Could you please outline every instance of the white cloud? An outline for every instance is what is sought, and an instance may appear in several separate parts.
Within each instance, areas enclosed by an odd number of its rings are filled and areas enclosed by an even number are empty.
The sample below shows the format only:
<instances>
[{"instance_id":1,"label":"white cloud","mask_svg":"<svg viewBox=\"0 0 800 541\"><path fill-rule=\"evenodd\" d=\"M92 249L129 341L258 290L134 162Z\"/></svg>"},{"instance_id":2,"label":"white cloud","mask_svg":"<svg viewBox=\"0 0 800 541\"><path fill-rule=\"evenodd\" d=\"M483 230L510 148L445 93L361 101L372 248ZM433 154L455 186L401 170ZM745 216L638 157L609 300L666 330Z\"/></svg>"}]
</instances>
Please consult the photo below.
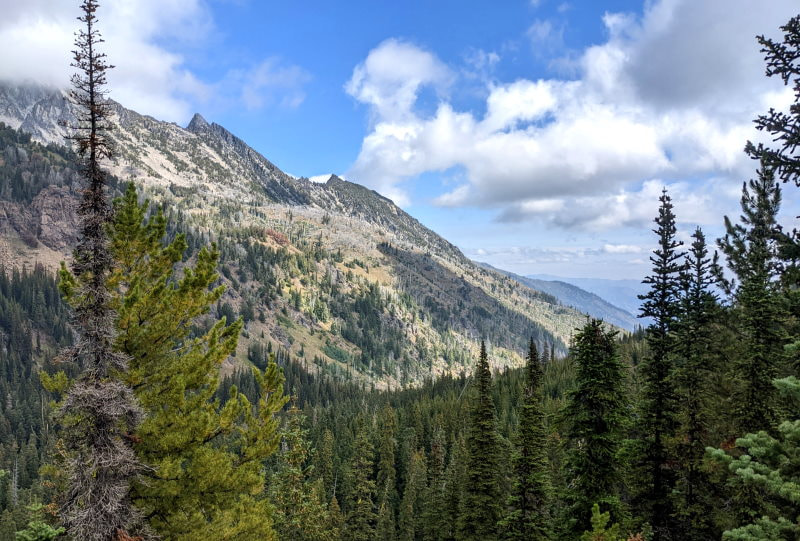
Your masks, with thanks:
<instances>
[{"instance_id":1,"label":"white cloud","mask_svg":"<svg viewBox=\"0 0 800 541\"><path fill-rule=\"evenodd\" d=\"M226 82L209 82L200 80L187 66L185 57L177 51L183 49L200 50L215 28L205 0L115 0L103 3L98 11L98 27L106 41L102 46L110 63L116 66L108 75L112 98L130 108L158 118L182 123L188 120L194 109L194 104L230 100L225 94L232 92ZM0 50L15 53L0 55L0 79L19 82L32 81L65 88L73 71L70 66L74 35L80 24L76 19L80 12L74 2L43 0L0 0ZM302 93L298 89L305 81L299 68L277 64L272 58L251 68L233 72L247 75L241 82L244 89L237 88L236 98L251 108L267 103L292 106L302 101Z\"/></svg>"},{"instance_id":2,"label":"white cloud","mask_svg":"<svg viewBox=\"0 0 800 541\"><path fill-rule=\"evenodd\" d=\"M516 222L532 219L539 219L553 226L569 230L605 230L621 227L644 228L651 223L656 214L662 189L666 188L673 202L678 223L707 225L718 223L722 214L735 207L740 183L734 191L730 184L723 179L712 179L700 186L685 182L666 184L657 180L644 181L637 189L622 188L616 191L602 194L541 200L535 199L507 205L497 218L501 222Z\"/></svg>"},{"instance_id":3,"label":"white cloud","mask_svg":"<svg viewBox=\"0 0 800 541\"><path fill-rule=\"evenodd\" d=\"M377 116L382 120L400 121L412 114L411 110L417 99L421 87L430 85L443 93L452 81L452 72L432 54L409 43L394 39L390 39L383 42L370 52L365 61L355 68L351 78L345 86L345 90L356 99L372 106Z\"/></svg>"},{"instance_id":4,"label":"white cloud","mask_svg":"<svg viewBox=\"0 0 800 541\"><path fill-rule=\"evenodd\" d=\"M526 33L532 47L534 55L538 56L542 56L546 53L552 52L563 46L564 27L561 25L556 25L552 20L546 19L536 19L529 27Z\"/></svg>"},{"instance_id":5,"label":"white cloud","mask_svg":"<svg viewBox=\"0 0 800 541\"><path fill-rule=\"evenodd\" d=\"M226 85L230 88L240 89L240 96L242 102L248 110L256 110L261 109L268 105L276 104L282 107L295 108L299 106L305 98L303 87L311 78L309 73L298 66L283 64L278 58L272 57L247 70L235 70L229 73L226 79Z\"/></svg>"},{"instance_id":6,"label":"white cloud","mask_svg":"<svg viewBox=\"0 0 800 541\"><path fill-rule=\"evenodd\" d=\"M642 248L638 246L634 245L618 244L605 244L602 249L603 252L611 254L633 254L642 252Z\"/></svg>"},{"instance_id":7,"label":"white cloud","mask_svg":"<svg viewBox=\"0 0 800 541\"><path fill-rule=\"evenodd\" d=\"M546 79L506 82L488 81L485 108L458 110L446 100L426 114L416 101L425 85L439 90L451 72L431 53L392 39L378 46L355 70L347 89L354 98L370 107L372 126L350 171L351 177L403 202L409 201L402 182L426 172L462 168L465 181L435 199L440 205L498 208L500 221L538 219L564 228L610 228L645 224L652 219L662 185L669 185L684 220L702 223L717 219L721 205L730 203L729 186L741 187L741 180L749 176L754 164L741 152L746 139L758 137L751 120L772 105L786 106L792 97L777 81L765 79L755 34L773 34L797 10L792 0L775 0L767 10L747 0L692 2L688 0L662 0L648 4L642 17L609 13L603 18L609 35L605 43L587 48L575 63L576 77L570 80ZM396 63L399 47L405 60L417 59L419 67L409 64L389 76L384 71ZM553 27L540 21L531 27L533 36L544 39L553 34Z\"/></svg>"},{"instance_id":8,"label":"white cloud","mask_svg":"<svg viewBox=\"0 0 800 541\"><path fill-rule=\"evenodd\" d=\"M109 85L113 92L112 97L129 107L168 120L185 120L190 114L189 100L203 99L210 90L184 67L184 58L155 43L170 40L182 43L192 42L211 28L210 16L200 0L116 0L102 5L98 12L98 26L106 41L102 46L110 63L118 67L109 72ZM15 52L0 56L0 77L17 81L28 80L66 88L73 70L70 66L74 35L80 24L75 17L80 13L74 3L37 1L4 1L2 7L4 15L0 23L0 49ZM5 16L10 8L12 16Z\"/></svg>"}]
</instances>

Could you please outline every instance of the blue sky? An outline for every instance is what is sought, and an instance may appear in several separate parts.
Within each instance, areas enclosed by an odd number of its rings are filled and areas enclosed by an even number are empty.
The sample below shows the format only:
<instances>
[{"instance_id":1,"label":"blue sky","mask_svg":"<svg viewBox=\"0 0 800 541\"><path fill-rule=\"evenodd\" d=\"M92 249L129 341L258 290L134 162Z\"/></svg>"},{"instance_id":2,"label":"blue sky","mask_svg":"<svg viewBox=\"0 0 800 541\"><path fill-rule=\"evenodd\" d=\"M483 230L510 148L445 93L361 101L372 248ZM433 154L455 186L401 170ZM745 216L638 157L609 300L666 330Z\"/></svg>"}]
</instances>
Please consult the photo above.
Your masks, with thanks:
<instances>
[{"instance_id":1,"label":"blue sky","mask_svg":"<svg viewBox=\"0 0 800 541\"><path fill-rule=\"evenodd\" d=\"M720 234L723 213L736 213L741 183L753 174L753 164L741 153L745 140L756 137L751 120L770 106L787 107L792 95L777 82L765 79L755 34L778 35L777 27L798 11L793 1L709 0L598 1L576 0L282 2L242 0L106 0L99 13L110 59L118 66L110 78L113 97L131 109L185 125L195 111L228 128L285 171L301 177L335 173L380 191L472 257L515 272L611 278L640 278L646 274L658 193L664 185L673 193L683 238L700 224L712 238ZM0 58L0 78L62 84L67 80L74 7L56 0L0 0L0 48L22 52ZM787 218L798 214L791 187L785 194Z\"/></svg>"}]
</instances>

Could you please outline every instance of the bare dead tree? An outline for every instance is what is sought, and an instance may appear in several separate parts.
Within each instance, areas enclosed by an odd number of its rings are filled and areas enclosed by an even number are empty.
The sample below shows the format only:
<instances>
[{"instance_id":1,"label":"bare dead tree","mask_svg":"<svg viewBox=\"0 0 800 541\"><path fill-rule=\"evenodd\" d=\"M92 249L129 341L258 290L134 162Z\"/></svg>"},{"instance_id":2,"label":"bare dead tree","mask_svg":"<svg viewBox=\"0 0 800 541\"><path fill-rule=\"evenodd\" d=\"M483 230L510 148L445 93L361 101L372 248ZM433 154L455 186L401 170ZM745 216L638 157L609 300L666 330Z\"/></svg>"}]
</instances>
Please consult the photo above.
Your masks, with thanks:
<instances>
[{"instance_id":1,"label":"bare dead tree","mask_svg":"<svg viewBox=\"0 0 800 541\"><path fill-rule=\"evenodd\" d=\"M126 369L126 357L114 349L115 312L107 280L114 264L109 248L106 227L112 214L107 191L107 174L101 167L102 160L111 158L112 150L108 135L112 110L105 91L106 71L112 67L97 47L104 41L96 28L98 1L84 0L81 6L83 27L76 35L73 66L78 70L72 78L71 101L77 112L70 136L79 157L85 185L78 211L81 220L80 235L70 272L62 265L62 285L72 305L74 326L78 335L75 345L62 352L61 359L78 364L82 373L71 387L60 409L63 436L68 455L68 489L60 513L71 537L83 541L118 541L136 533L141 521L129 498L130 483L143 469L133 451L129 436L140 421L141 413L131 389L121 381L120 374Z\"/></svg>"}]
</instances>

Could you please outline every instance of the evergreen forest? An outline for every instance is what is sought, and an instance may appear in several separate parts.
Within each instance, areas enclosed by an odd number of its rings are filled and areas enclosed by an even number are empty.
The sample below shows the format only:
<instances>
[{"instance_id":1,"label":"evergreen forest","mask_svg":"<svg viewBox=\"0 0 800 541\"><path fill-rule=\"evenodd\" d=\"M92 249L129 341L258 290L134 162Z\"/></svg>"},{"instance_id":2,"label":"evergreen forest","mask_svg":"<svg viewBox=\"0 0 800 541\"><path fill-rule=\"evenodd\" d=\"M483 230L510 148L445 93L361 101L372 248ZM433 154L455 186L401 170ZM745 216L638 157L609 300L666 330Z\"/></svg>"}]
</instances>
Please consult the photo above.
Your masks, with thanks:
<instances>
[{"instance_id":1,"label":"evergreen forest","mask_svg":"<svg viewBox=\"0 0 800 541\"><path fill-rule=\"evenodd\" d=\"M676 225L680 209L665 189L656 203L649 268L640 314L648 323L630 334L589 316L566 345L534 327L507 342L524 345L524 366L497 368L491 336L479 341L467 370L383 389L332 370L313 369L314 363L270 340L248 335L247 324L264 316L247 303L236 309L223 300L234 247L216 243L187 225L176 211L149 202L135 183L125 183L105 172L101 163L115 152L107 138L111 108L105 88L108 63L98 49L97 0L84 0L74 55L73 102L80 114L74 121L73 149L35 144L37 160L23 169L10 153L0 164L0 196L27 205L46 182L81 194L72 257L55 272L43 265L0 268L0 541L266 540L379 541L533 540L538 541L797 541L800 531L800 232L781 220L782 193L800 189L800 15L785 23L780 41L758 37L768 74L794 90L794 102L788 112L770 110L754 120L771 144L746 143L754 174L742 183L740 215L719 217L726 231L720 239L708 238L699 226L684 243ZM374 359L398 358L405 334L379 322L384 303L376 285L349 297L327 285L332 302L315 306L314 318L344 320L341 333L361 348L358 363L380 374L386 368ZM279 295L267 266L291 257L294 265L313 260L314 245L301 255L251 245L242 257L268 303ZM31 146L30 137L2 125L0 140ZM226 364L247 335L246 363ZM349 355L329 344L329 357Z\"/></svg>"}]
</instances>

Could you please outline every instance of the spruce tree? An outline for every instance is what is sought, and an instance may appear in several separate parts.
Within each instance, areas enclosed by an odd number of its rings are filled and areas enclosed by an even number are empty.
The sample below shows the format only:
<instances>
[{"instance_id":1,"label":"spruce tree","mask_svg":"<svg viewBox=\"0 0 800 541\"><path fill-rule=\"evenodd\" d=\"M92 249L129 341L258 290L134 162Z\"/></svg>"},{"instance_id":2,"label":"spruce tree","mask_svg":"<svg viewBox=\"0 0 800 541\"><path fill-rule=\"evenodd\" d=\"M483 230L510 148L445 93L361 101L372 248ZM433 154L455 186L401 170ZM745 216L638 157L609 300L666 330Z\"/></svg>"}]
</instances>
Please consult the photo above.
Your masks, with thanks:
<instances>
[{"instance_id":1,"label":"spruce tree","mask_svg":"<svg viewBox=\"0 0 800 541\"><path fill-rule=\"evenodd\" d=\"M779 426L774 436L764 431L749 434L736 440L736 450L707 448L711 457L726 466L731 476L730 484L736 492L752 491L761 495L758 506L747 509L741 514L751 516L750 522L723 533L723 540L750 541L792 541L800 538L800 517L797 512L800 507L800 418L784 420ZM773 382L780 393L794 401L793 411L797 412L800 404L800 381L794 375Z\"/></svg>"},{"instance_id":2,"label":"spruce tree","mask_svg":"<svg viewBox=\"0 0 800 541\"><path fill-rule=\"evenodd\" d=\"M423 509L421 518L423 525L423 538L429 541L440 541L445 538L445 534L451 521L448 515L447 505L445 468L446 450L444 432L438 424L433 431L428 464L428 485L425 498L427 504Z\"/></svg>"},{"instance_id":3,"label":"spruce tree","mask_svg":"<svg viewBox=\"0 0 800 541\"><path fill-rule=\"evenodd\" d=\"M773 141L778 143L778 148L771 148L761 143L755 144L749 141L745 148L746 153L765 167L776 172L778 179L784 182L792 182L800 187L800 154L798 154L798 134L800 134L800 15L796 15L780 28L784 34L782 42L777 42L762 35L757 37L766 60L766 75L770 77L777 76L786 85L791 85L796 99L788 112L778 111L771 109L764 115L760 115L755 121L756 129L770 133Z\"/></svg>"},{"instance_id":4,"label":"spruce tree","mask_svg":"<svg viewBox=\"0 0 800 541\"><path fill-rule=\"evenodd\" d=\"M70 536L84 541L107 541L124 537L138 529L139 517L130 500L130 485L143 469L132 448L131 435L141 419L141 413L131 389L120 377L127 368L127 357L115 349L115 313L107 280L113 267L113 259L108 243L106 228L112 215L107 192L108 177L100 163L112 155L109 138L111 105L106 96L106 72L110 68L98 47L103 41L96 27L98 3L94 0L84 0L81 6L83 27L77 34L72 66L79 71L72 78L73 89L69 96L77 112L77 121L72 127L75 149L81 161L81 174L85 182L78 214L80 218L79 240L73 255L70 273L62 262L62 288L74 311L73 324L77 334L76 344L62 352L61 360L80 366L81 374L71 386L60 408L63 441L68 455L68 488L61 514Z\"/></svg>"},{"instance_id":5,"label":"spruce tree","mask_svg":"<svg viewBox=\"0 0 800 541\"><path fill-rule=\"evenodd\" d=\"M289 409L286 425L283 431L284 448L278 456L276 468L270 483L270 495L275 511L275 529L281 539L289 539L299 541L338 541L341 533L330 528L330 519L321 488L321 484L312 482L310 468L307 464L310 450L304 426L305 419L300 410L294 405Z\"/></svg>"},{"instance_id":6,"label":"spruce tree","mask_svg":"<svg viewBox=\"0 0 800 541\"><path fill-rule=\"evenodd\" d=\"M201 249L190 264L177 273L186 251L186 240L181 233L166 243L166 221L161 211L150 214L148 201L138 202L135 188L131 183L122 198L115 202L115 216L109 227L111 246L118 267L108 280L114 290L118 316L116 345L130 360L126 378L147 415L136 433L136 453L153 469L134 487L133 498L155 531L165 539L188 540L204 537L273 539L270 508L264 494L265 478L262 462L276 451L280 438L275 415L287 401L282 392L283 377L275 363L270 361L263 372L254 368L253 375L258 387L258 402L253 404L233 386L224 405L214 398L219 385L219 365L235 351L242 325L241 319L229 324L225 319L215 320L208 313L224 292L224 286L216 286L219 253L215 247ZM204 317L208 327L199 332Z\"/></svg>"},{"instance_id":7,"label":"spruce tree","mask_svg":"<svg viewBox=\"0 0 800 541\"><path fill-rule=\"evenodd\" d=\"M568 448L566 460L567 483L569 490L566 496L568 507L567 516L563 517L561 527L564 539L576 539L585 531L591 528L590 515L593 505L598 504L618 522L624 516L619 497L621 480L621 466L618 454L621 444L625 418L628 414L625 390L625 369L618 356L616 341L616 332L604 330L602 320L590 320L574 338L571 353L577 366L576 386L571 394L563 416L571 422L567 435Z\"/></svg>"},{"instance_id":8,"label":"spruce tree","mask_svg":"<svg viewBox=\"0 0 800 541\"><path fill-rule=\"evenodd\" d=\"M371 541L375 538L377 517L374 502L376 486L373 476L374 460L374 451L372 443L369 438L368 428L362 420L357 429L349 471L350 478L351 492L348 504L348 510L345 516L345 527L343 539L347 541Z\"/></svg>"},{"instance_id":9,"label":"spruce tree","mask_svg":"<svg viewBox=\"0 0 800 541\"><path fill-rule=\"evenodd\" d=\"M522 402L520 406L518 431L512 460L513 484L509 500L507 514L501 523L505 539L518 540L542 541L550 538L550 514L549 503L551 491L548 462L546 452L546 437L544 420L542 384L543 374L540 359L533 339L531 338L525 372L526 380Z\"/></svg>"},{"instance_id":10,"label":"spruce tree","mask_svg":"<svg viewBox=\"0 0 800 541\"><path fill-rule=\"evenodd\" d=\"M314 458L315 468L315 476L323 485L326 500L330 501L335 495L335 488L336 480L333 461L334 455L334 439L333 434L330 430L326 428L322 435L321 441L316 450Z\"/></svg>"},{"instance_id":11,"label":"spruce tree","mask_svg":"<svg viewBox=\"0 0 800 541\"><path fill-rule=\"evenodd\" d=\"M652 273L642 281L651 287L646 294L642 295L641 317L649 317L653 322L646 328L649 353L641 366L641 376L643 383L639 432L640 440L639 466L642 471L636 501L638 513L651 524L655 541L664 539L671 527L672 506L671 497L675 481L675 475L670 466L669 441L674 437L677 426L677 405L673 377L675 358L675 326L680 313L680 276L683 269L683 254L679 249L683 242L676 240L676 220L671 199L664 188L659 199L659 212L655 220L658 245L651 256Z\"/></svg>"},{"instance_id":12,"label":"spruce tree","mask_svg":"<svg viewBox=\"0 0 800 541\"><path fill-rule=\"evenodd\" d=\"M409 467L408 479L405 485L403 496L400 507L399 517L398 540L403 541L413 541L420 538L423 529L420 518L425 505L424 496L426 489L426 471L425 456L423 452L419 450L412 455Z\"/></svg>"},{"instance_id":13,"label":"spruce tree","mask_svg":"<svg viewBox=\"0 0 800 541\"><path fill-rule=\"evenodd\" d=\"M759 116L755 121L757 129L768 132L777 147L748 142L745 151L752 157L774 171L780 181L800 186L800 154L798 150L798 135L800 131L800 14L789 20L781 29L784 35L780 42L761 36L757 38L762 47L761 51L765 56L767 76L780 78L784 85L791 86L795 98L787 112L770 109L767 114ZM779 257L781 261L781 280L788 310L796 321L800 320L800 231L796 228L790 231L779 228L776 232ZM788 351L794 356L795 368L800 367L800 340L795 340ZM800 332L796 322L790 331L796 337Z\"/></svg>"},{"instance_id":14,"label":"spruce tree","mask_svg":"<svg viewBox=\"0 0 800 541\"><path fill-rule=\"evenodd\" d=\"M692 235L693 241L686 257L686 266L681 275L681 315L676 327L676 337L678 358L675 381L678 388L680 429L677 448L678 464L678 479L676 489L676 507L682 539L699 541L720 536L713 526L708 508L714 504L708 499L711 492L709 478L702 465L708 440L708 383L710 374L715 367L712 351L716 320L719 316L719 307L716 295L711 289L715 281L712 272L712 260L709 256L705 237L699 226Z\"/></svg>"},{"instance_id":15,"label":"spruce tree","mask_svg":"<svg viewBox=\"0 0 800 541\"><path fill-rule=\"evenodd\" d=\"M734 413L740 434L776 428L776 397L772 381L777 375L784 353L784 329L785 309L778 285L779 269L775 236L777 215L781 200L781 191L770 168L762 167L757 178L743 185L740 223L734 224L726 215L725 220L726 235L717 242L734 277L730 281L723 276L721 269L717 267L717 277L724 290L731 295L737 328L742 341L738 356L733 363L738 382L734 396Z\"/></svg>"},{"instance_id":16,"label":"spruce tree","mask_svg":"<svg viewBox=\"0 0 800 541\"><path fill-rule=\"evenodd\" d=\"M492 392L492 378L485 343L481 342L480 356L473 379L473 391L471 401L470 423L466 440L466 472L463 499L459 519L459 539L487 541L498 538L498 521L501 515L499 474L500 476L499 457L500 452Z\"/></svg>"},{"instance_id":17,"label":"spruce tree","mask_svg":"<svg viewBox=\"0 0 800 541\"><path fill-rule=\"evenodd\" d=\"M377 487L378 493L376 502L378 510L378 538L382 541L393 541L395 537L396 474L395 467L395 458L397 419L393 408L387 404L380 412L380 439L378 453L377 476Z\"/></svg>"}]
</instances>

